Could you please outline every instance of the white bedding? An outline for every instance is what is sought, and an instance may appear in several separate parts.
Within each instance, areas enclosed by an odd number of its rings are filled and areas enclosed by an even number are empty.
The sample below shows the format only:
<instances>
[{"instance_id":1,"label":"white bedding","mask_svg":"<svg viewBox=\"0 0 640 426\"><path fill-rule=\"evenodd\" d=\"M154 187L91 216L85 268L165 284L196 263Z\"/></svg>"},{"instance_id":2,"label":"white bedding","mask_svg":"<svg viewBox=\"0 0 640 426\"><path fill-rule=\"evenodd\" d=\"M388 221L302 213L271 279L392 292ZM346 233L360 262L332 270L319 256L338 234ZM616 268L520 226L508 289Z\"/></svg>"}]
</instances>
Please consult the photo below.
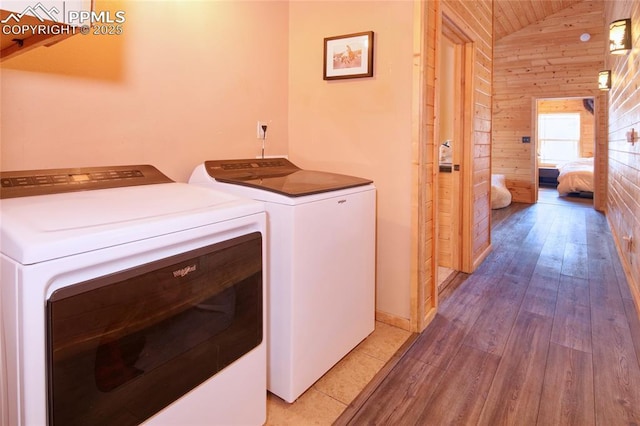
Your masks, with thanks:
<instances>
[{"instance_id":1,"label":"white bedding","mask_svg":"<svg viewBox=\"0 0 640 426\"><path fill-rule=\"evenodd\" d=\"M576 161L566 163L558 167L559 171L557 191L561 195L565 195L574 192L594 192L594 182L593 184L594 167L593 158L582 158Z\"/></svg>"}]
</instances>

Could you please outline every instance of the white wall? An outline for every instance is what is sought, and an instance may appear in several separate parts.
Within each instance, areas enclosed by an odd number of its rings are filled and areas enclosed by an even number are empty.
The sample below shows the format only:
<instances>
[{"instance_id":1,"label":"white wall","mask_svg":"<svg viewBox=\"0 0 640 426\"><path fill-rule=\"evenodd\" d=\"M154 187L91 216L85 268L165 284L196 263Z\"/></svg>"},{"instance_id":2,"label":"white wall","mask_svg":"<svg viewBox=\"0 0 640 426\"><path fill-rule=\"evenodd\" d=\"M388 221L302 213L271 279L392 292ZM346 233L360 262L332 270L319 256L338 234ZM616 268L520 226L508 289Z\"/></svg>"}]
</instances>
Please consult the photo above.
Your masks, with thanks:
<instances>
[{"instance_id":1,"label":"white wall","mask_svg":"<svg viewBox=\"0 0 640 426\"><path fill-rule=\"evenodd\" d=\"M308 2L293 1L290 6L289 131L289 150L292 161L305 168L329 171L371 178L378 189L377 219L377 310L407 319L410 315L411 171L411 127L413 3L408 1L386 2L320 1ZM374 31L374 76L369 78L323 81L323 38L363 31Z\"/></svg>"},{"instance_id":2,"label":"white wall","mask_svg":"<svg viewBox=\"0 0 640 426\"><path fill-rule=\"evenodd\" d=\"M263 119L269 123L267 153L287 154L288 54L288 3L265 1L96 1L96 10L124 10L126 18L122 35L76 35L51 47L40 47L1 64L1 125L0 168L4 170L151 163L175 180L186 181L195 165L207 159L253 157L260 153L261 144L256 138L256 122Z\"/></svg>"}]
</instances>

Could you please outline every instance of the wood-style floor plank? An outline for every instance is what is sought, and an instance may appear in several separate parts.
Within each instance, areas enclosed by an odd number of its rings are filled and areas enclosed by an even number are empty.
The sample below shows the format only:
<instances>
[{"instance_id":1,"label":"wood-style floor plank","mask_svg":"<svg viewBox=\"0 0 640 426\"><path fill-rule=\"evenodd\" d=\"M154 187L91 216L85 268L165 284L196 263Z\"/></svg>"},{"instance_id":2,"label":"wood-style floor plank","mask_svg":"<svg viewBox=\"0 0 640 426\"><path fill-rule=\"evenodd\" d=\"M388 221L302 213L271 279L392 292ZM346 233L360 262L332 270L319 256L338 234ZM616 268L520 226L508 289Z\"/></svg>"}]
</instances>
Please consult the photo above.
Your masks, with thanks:
<instances>
[{"instance_id":1,"label":"wood-style floor plank","mask_svg":"<svg viewBox=\"0 0 640 426\"><path fill-rule=\"evenodd\" d=\"M587 245L578 243L568 242L565 247L565 252L562 267L562 274L565 275L581 278L588 278L589 267Z\"/></svg>"},{"instance_id":2,"label":"wood-style floor plank","mask_svg":"<svg viewBox=\"0 0 640 426\"><path fill-rule=\"evenodd\" d=\"M551 337L551 342L570 348L588 353L592 353L591 340L591 324L590 309L588 305L577 303L571 298L571 293L568 293L560 291L558 296L556 310L557 314L554 321Z\"/></svg>"},{"instance_id":3,"label":"wood-style floor plank","mask_svg":"<svg viewBox=\"0 0 640 426\"><path fill-rule=\"evenodd\" d=\"M408 358L442 369L446 369L460 346L465 334L464 330L453 321L449 320L443 315L437 314L429 326L416 341L406 354Z\"/></svg>"},{"instance_id":4,"label":"wood-style floor plank","mask_svg":"<svg viewBox=\"0 0 640 426\"><path fill-rule=\"evenodd\" d=\"M608 312L598 307L592 307L594 391L595 397L597 423L603 425L624 424L635 425L640 424L640 371L637 354L631 341L631 336L625 314Z\"/></svg>"},{"instance_id":5,"label":"wood-style floor plank","mask_svg":"<svg viewBox=\"0 0 640 426\"><path fill-rule=\"evenodd\" d=\"M590 281L578 278L566 276L560 276L559 293L573 303L588 307L590 306L590 297L589 282Z\"/></svg>"},{"instance_id":6,"label":"wood-style floor plank","mask_svg":"<svg viewBox=\"0 0 640 426\"><path fill-rule=\"evenodd\" d=\"M492 382L500 361L500 357L468 346L462 345L452 362L447 372L431 398L425 406L420 416L414 423L420 425L464 425L476 423L484 406L487 394ZM464 375L460 375L459 371L465 371Z\"/></svg>"},{"instance_id":7,"label":"wood-style floor plank","mask_svg":"<svg viewBox=\"0 0 640 426\"><path fill-rule=\"evenodd\" d=\"M514 277L506 274L499 282L497 292L500 292L500 297L492 297L485 306L478 319L464 341L465 344L487 352L498 354L502 354L511 330L515 322L518 312L520 304L524 296L527 287L520 282Z\"/></svg>"},{"instance_id":8,"label":"wood-style floor plank","mask_svg":"<svg viewBox=\"0 0 640 426\"><path fill-rule=\"evenodd\" d=\"M590 305L589 282L580 278L565 276L561 276L556 311L557 312L552 331L551 341L564 346L585 352L592 353L592 348L591 316Z\"/></svg>"},{"instance_id":9,"label":"wood-style floor plank","mask_svg":"<svg viewBox=\"0 0 640 426\"><path fill-rule=\"evenodd\" d=\"M490 426L499 425L532 425L536 423L542 390L543 376L545 369L552 323L550 319L531 313L523 312L518 316L505 351L488 394L486 402L477 424Z\"/></svg>"},{"instance_id":10,"label":"wood-style floor plank","mask_svg":"<svg viewBox=\"0 0 640 426\"><path fill-rule=\"evenodd\" d=\"M539 259L540 250L532 250L530 246L522 249L516 250L514 257L507 268L505 272L521 280L529 280L535 269Z\"/></svg>"},{"instance_id":11,"label":"wood-style floor plank","mask_svg":"<svg viewBox=\"0 0 640 426\"><path fill-rule=\"evenodd\" d=\"M588 425L623 425L640 424L640 317L632 299L605 216L597 212L581 199L576 202L555 196L550 202L527 205L517 203L492 213L492 252L473 274L459 274L453 286L440 294L440 304L434 320L396 360L358 399L358 405L350 407L335 424L408 425Z\"/></svg>"},{"instance_id":12,"label":"wood-style floor plank","mask_svg":"<svg viewBox=\"0 0 640 426\"><path fill-rule=\"evenodd\" d=\"M544 316L551 318L554 317L559 286L561 277L557 268L553 268L537 265L530 282L522 304L521 309Z\"/></svg>"},{"instance_id":13,"label":"wood-style floor plank","mask_svg":"<svg viewBox=\"0 0 640 426\"><path fill-rule=\"evenodd\" d=\"M570 221L564 222L571 225L566 228L569 230L567 242L580 245L587 245L587 237L586 220L587 214L595 210L582 208L574 209L565 208L564 212L568 212L571 217Z\"/></svg>"},{"instance_id":14,"label":"wood-style floor plank","mask_svg":"<svg viewBox=\"0 0 640 426\"><path fill-rule=\"evenodd\" d=\"M460 285L457 290L455 299L451 302L445 298L441 304L442 308L440 313L443 317L455 322L465 333L476 321L481 314L483 308L491 299L491 292L493 291L494 279L490 277L478 277L472 281L467 281L464 285Z\"/></svg>"},{"instance_id":15,"label":"wood-style floor plank","mask_svg":"<svg viewBox=\"0 0 640 426\"><path fill-rule=\"evenodd\" d=\"M629 299L622 299L625 306L625 311L632 338L632 344L634 345L636 354L637 354L639 365L640 363L640 317L637 313L636 307L633 300Z\"/></svg>"},{"instance_id":16,"label":"wood-style floor plank","mask_svg":"<svg viewBox=\"0 0 640 426\"><path fill-rule=\"evenodd\" d=\"M414 360L410 362L401 362L395 367L393 372L375 391L366 404L367 409L358 411L346 424L357 426L368 424L390 425L413 424L410 422L402 423L408 419L416 418L420 415L427 399L433 394L444 374L445 370L432 367L419 361ZM342 424L343 419L339 418L336 423ZM370 405L369 401L376 401Z\"/></svg>"},{"instance_id":17,"label":"wood-style floor plank","mask_svg":"<svg viewBox=\"0 0 640 426\"><path fill-rule=\"evenodd\" d=\"M622 312L624 307L620 290L618 283L616 274L609 261L601 259L597 259L590 262L589 267L589 279L590 299L592 306L597 306L611 312Z\"/></svg>"},{"instance_id":18,"label":"wood-style floor plank","mask_svg":"<svg viewBox=\"0 0 640 426\"><path fill-rule=\"evenodd\" d=\"M492 240L493 250L481 265L477 269L473 275L481 275L502 276L516 256L517 250L521 245L523 240L526 238L535 222L535 218L532 210L514 208L513 217L501 221L498 226L493 227L491 236Z\"/></svg>"},{"instance_id":19,"label":"wood-style floor plank","mask_svg":"<svg viewBox=\"0 0 640 426\"><path fill-rule=\"evenodd\" d=\"M551 343L548 355L541 401L537 422L541 426L562 426L567 425L584 426L595 425L593 372L591 354Z\"/></svg>"},{"instance_id":20,"label":"wood-style floor plank","mask_svg":"<svg viewBox=\"0 0 640 426\"><path fill-rule=\"evenodd\" d=\"M538 260L538 266L547 266L559 271L564 257L565 244L567 240L569 232L569 228L565 222L564 218L556 216L555 220L551 224Z\"/></svg>"}]
</instances>

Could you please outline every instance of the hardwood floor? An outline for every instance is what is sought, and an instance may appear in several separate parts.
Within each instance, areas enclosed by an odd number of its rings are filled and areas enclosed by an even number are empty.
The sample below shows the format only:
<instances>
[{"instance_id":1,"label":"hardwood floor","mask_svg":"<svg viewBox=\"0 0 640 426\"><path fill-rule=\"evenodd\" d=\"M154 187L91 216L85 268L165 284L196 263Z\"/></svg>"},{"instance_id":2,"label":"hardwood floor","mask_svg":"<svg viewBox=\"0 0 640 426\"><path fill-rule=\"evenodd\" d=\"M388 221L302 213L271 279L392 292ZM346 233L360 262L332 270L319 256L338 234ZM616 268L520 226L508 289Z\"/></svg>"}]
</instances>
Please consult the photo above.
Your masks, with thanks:
<instances>
[{"instance_id":1,"label":"hardwood floor","mask_svg":"<svg viewBox=\"0 0 640 426\"><path fill-rule=\"evenodd\" d=\"M492 253L473 275L459 274L441 295L439 312L433 321L385 371L386 376L377 378L336 421L336 425L380 424L385 425L640 425L640 322L605 217L583 200L558 199L548 202L532 205L515 203L504 209L492 212Z\"/></svg>"}]
</instances>

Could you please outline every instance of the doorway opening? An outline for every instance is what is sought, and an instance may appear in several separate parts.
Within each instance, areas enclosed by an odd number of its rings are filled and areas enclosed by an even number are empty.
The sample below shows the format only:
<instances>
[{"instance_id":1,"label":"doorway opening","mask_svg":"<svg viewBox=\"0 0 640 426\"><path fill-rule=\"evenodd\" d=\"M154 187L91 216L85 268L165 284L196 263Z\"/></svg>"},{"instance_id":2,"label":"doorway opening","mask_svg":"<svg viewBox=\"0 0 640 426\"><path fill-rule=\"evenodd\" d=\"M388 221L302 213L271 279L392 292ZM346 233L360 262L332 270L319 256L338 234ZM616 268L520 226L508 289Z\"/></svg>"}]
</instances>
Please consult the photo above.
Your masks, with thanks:
<instances>
[{"instance_id":1,"label":"doorway opening","mask_svg":"<svg viewBox=\"0 0 640 426\"><path fill-rule=\"evenodd\" d=\"M468 146L468 134L469 125L466 121L465 114L469 106L465 96L468 89L466 78L469 71L468 56L469 52L468 41L453 23L443 13L439 53L437 102L436 139L438 145L437 216L437 263L438 267L437 278L437 289L440 293L459 271L463 270L464 224L463 216L464 212L463 201L465 170L465 146Z\"/></svg>"},{"instance_id":2,"label":"doorway opening","mask_svg":"<svg viewBox=\"0 0 640 426\"><path fill-rule=\"evenodd\" d=\"M543 98L535 100L535 140L536 202L555 203L577 202L584 203L592 203L595 189L596 117L593 96L582 98Z\"/></svg>"}]
</instances>

